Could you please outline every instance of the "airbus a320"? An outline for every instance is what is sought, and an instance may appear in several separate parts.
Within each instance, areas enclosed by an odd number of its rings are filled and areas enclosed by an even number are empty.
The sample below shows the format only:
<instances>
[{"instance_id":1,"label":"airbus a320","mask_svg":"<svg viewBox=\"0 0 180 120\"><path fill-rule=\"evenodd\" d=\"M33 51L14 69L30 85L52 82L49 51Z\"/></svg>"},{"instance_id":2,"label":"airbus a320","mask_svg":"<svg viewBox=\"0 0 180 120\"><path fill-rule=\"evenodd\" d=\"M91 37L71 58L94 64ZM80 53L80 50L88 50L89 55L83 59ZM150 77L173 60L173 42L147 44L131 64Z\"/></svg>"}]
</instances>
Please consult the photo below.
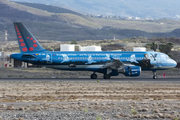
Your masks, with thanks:
<instances>
[{"instance_id":1,"label":"airbus a320","mask_svg":"<svg viewBox=\"0 0 180 120\"><path fill-rule=\"evenodd\" d=\"M30 32L23 24L19 22L15 22L14 25L21 53L15 53L11 55L11 58L36 65L40 65L60 70L79 71L91 71L93 72L90 76L91 79L97 79L97 76L98 77L96 73L101 73L104 75L104 79L110 79L112 75L113 76L117 76L120 74L122 74L129 77L135 77L140 76L141 72L141 71L145 70L149 71L153 71L153 79L157 79L156 71L159 70L163 70L173 68L177 65L177 63L167 55L163 53L157 52L151 52L147 51L143 52L120 51L116 52L112 51L96 51L92 52L84 51L71 52L53 51L49 51L43 48L36 39Z\"/></svg>"}]
</instances>

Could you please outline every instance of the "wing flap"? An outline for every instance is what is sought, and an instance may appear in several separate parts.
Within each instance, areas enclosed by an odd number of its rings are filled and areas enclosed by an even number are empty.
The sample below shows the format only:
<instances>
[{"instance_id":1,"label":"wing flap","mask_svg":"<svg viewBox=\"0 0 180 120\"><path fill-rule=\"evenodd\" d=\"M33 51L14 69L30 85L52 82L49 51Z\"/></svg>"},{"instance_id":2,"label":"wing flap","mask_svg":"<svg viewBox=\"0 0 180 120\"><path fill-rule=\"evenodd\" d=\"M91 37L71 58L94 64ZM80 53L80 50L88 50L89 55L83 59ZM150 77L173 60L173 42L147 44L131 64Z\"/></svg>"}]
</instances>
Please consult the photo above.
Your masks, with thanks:
<instances>
[{"instance_id":1,"label":"wing flap","mask_svg":"<svg viewBox=\"0 0 180 120\"><path fill-rule=\"evenodd\" d=\"M110 68L111 69L115 69L120 68L124 66L124 63L118 59L111 58L111 61L108 62L101 67L101 69Z\"/></svg>"}]
</instances>

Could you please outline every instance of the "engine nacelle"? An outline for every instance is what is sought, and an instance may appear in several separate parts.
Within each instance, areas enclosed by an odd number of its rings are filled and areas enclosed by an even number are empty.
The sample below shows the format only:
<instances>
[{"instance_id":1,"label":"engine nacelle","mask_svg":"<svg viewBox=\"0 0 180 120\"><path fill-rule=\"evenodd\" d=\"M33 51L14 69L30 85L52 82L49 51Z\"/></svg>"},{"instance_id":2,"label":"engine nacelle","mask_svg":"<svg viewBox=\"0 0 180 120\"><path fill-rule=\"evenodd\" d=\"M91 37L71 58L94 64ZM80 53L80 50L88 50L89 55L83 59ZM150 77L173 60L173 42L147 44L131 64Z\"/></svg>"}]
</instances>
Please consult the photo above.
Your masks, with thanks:
<instances>
[{"instance_id":1,"label":"engine nacelle","mask_svg":"<svg viewBox=\"0 0 180 120\"><path fill-rule=\"evenodd\" d=\"M141 67L137 66L126 66L122 69L119 69L118 72L122 73L126 76L135 77L135 76L139 76L141 72Z\"/></svg>"}]
</instances>

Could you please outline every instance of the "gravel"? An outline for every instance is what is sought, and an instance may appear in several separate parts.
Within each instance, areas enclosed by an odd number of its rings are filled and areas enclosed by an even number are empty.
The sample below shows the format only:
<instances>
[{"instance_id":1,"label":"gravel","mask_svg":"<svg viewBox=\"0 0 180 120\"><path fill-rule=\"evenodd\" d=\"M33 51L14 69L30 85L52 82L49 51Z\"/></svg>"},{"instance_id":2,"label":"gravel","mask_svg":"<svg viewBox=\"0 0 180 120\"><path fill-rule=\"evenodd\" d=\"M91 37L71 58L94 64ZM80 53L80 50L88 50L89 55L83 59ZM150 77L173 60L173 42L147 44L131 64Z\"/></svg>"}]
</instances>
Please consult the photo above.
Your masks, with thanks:
<instances>
[{"instance_id":1,"label":"gravel","mask_svg":"<svg viewBox=\"0 0 180 120\"><path fill-rule=\"evenodd\" d=\"M46 104L34 104L34 105L30 103L21 105L21 107L18 106L22 103L17 104L15 103L11 106L15 108L14 110L7 110L7 108L1 108L0 116L0 120L99 120L111 120L117 120L121 119L126 120L131 119L135 120L146 119L155 120L153 119L165 120L180 119L180 102L163 102L159 101L157 102L138 102L135 104L132 102L103 102L101 105L101 101L97 106L95 102L90 104L83 101L80 105L77 101L77 103L68 103L64 104L58 103L52 104L48 104L48 108L42 107ZM164 105L170 105L170 108L167 109L163 106L156 108L156 106L158 106L159 102ZM133 106L133 109L138 112L136 113L138 114L132 114L131 108L126 106ZM34 110L32 109L33 107L40 108L42 108L38 110ZM148 109L144 107L150 106L154 106L152 105L155 104L155 107L150 107ZM141 111L137 111L138 107L142 107ZM158 113L154 113L154 109L158 110ZM22 108L22 105L24 109L18 109ZM162 109L166 109L166 110L165 111Z\"/></svg>"}]
</instances>

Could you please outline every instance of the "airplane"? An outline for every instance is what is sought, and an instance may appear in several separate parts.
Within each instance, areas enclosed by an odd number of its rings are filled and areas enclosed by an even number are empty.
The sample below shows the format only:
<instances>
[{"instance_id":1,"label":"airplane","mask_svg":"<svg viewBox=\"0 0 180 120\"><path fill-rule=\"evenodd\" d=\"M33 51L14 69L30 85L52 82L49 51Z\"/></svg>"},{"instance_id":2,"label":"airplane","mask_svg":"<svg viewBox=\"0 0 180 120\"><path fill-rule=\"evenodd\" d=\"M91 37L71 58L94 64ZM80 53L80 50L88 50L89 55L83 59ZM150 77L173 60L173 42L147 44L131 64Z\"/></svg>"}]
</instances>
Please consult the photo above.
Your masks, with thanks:
<instances>
[{"instance_id":1,"label":"airplane","mask_svg":"<svg viewBox=\"0 0 180 120\"><path fill-rule=\"evenodd\" d=\"M113 76L117 76L120 74L122 74L128 77L135 77L140 76L142 70L143 71L153 71L153 79L157 79L156 71L159 70L164 70L176 67L177 63L167 55L163 53L157 52L145 51L141 52L127 51L74 51L76 52L68 51L49 51L45 49L41 46L37 40L26 27L23 23L19 22L14 22L14 25L21 53L17 53L11 54L11 58L36 65L46 66L46 67L55 69L59 70L80 71L91 71L93 72L90 76L91 79L97 79L97 76L98 77L96 73L100 73L104 74L103 78L106 79L110 79L112 75Z\"/></svg>"}]
</instances>

